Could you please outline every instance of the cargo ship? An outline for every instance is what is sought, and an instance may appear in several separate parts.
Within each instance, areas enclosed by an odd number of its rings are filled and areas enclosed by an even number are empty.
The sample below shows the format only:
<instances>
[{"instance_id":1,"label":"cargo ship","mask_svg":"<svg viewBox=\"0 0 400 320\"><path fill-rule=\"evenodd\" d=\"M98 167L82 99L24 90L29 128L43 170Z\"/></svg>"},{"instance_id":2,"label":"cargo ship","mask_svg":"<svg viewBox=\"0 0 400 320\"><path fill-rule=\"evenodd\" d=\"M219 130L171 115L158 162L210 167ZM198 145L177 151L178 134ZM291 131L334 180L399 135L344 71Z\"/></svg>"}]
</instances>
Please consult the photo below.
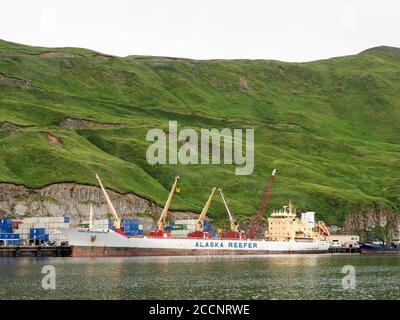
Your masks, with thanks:
<instances>
[{"instance_id":1,"label":"cargo ship","mask_svg":"<svg viewBox=\"0 0 400 320\"><path fill-rule=\"evenodd\" d=\"M264 239L256 239L255 236L261 216L265 208L275 175L275 169L266 187L260 206L255 225L252 230L249 238L244 231L238 230L239 226L228 206L221 189L219 190L228 213L231 224L231 230L220 233L212 238L210 231L204 229L206 214L216 190L214 187L201 213L193 226L193 230L189 230L186 235L174 236L167 227L166 218L174 192L179 190L177 186L178 177L176 177L158 222L158 229L149 231L146 235L138 235L132 236L127 234L124 229L124 224L120 220L99 177L96 175L110 210L114 217L113 226L103 228L96 228L90 219L88 227L63 230L72 251L72 256L170 256L193 255L259 255L281 253L285 254L292 253L327 253L329 248L329 242L324 238L329 232L322 222L314 223L314 212L309 212L302 215L302 219L298 219L291 203L280 210L274 211L268 220L269 228L266 232ZM88 215L92 219L93 214L92 210Z\"/></svg>"},{"instance_id":2,"label":"cargo ship","mask_svg":"<svg viewBox=\"0 0 400 320\"><path fill-rule=\"evenodd\" d=\"M400 254L400 244L395 244L393 243L389 245L382 243L379 244L375 243L366 242L364 243L360 243L360 252L363 254Z\"/></svg>"},{"instance_id":3,"label":"cargo ship","mask_svg":"<svg viewBox=\"0 0 400 320\"><path fill-rule=\"evenodd\" d=\"M305 240L297 239L285 241L251 240L224 239L166 238L156 238L146 236L138 237L127 237L110 229L105 230L99 229L67 229L63 230L67 238L72 251L72 256L170 256L193 255L258 255L280 253L324 253L328 252L329 244L326 240Z\"/></svg>"}]
</instances>

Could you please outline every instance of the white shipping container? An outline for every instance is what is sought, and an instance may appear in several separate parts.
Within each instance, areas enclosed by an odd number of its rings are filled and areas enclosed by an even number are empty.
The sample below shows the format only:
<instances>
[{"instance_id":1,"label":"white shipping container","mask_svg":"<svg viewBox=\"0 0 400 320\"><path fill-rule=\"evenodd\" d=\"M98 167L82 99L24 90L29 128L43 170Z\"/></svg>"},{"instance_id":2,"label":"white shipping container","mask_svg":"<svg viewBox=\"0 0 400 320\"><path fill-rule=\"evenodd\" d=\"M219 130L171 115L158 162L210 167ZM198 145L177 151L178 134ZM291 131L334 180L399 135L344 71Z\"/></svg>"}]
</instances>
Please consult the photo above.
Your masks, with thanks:
<instances>
[{"instance_id":1,"label":"white shipping container","mask_svg":"<svg viewBox=\"0 0 400 320\"><path fill-rule=\"evenodd\" d=\"M197 219L189 219L185 220L175 220L175 224L195 224L197 223Z\"/></svg>"}]
</instances>

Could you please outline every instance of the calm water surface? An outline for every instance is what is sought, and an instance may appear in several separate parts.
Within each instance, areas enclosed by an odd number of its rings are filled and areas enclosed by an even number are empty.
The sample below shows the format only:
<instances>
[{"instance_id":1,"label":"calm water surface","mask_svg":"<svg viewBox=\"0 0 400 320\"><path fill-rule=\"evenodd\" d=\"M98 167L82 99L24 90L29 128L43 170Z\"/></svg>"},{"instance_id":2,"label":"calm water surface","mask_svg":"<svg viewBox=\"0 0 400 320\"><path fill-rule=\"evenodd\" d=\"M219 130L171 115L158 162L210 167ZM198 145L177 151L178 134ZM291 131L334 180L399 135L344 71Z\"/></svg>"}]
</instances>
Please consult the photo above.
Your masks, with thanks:
<instances>
[{"instance_id":1,"label":"calm water surface","mask_svg":"<svg viewBox=\"0 0 400 320\"><path fill-rule=\"evenodd\" d=\"M186 257L74 258L0 258L0 299L178 299L400 299L400 255L391 256L373 255L276 255L257 257ZM41 283L44 276L41 272L44 265L53 265L56 271L56 290L43 290ZM344 290L342 286L342 268L346 265L354 266L356 273L356 288L352 290Z\"/></svg>"}]
</instances>

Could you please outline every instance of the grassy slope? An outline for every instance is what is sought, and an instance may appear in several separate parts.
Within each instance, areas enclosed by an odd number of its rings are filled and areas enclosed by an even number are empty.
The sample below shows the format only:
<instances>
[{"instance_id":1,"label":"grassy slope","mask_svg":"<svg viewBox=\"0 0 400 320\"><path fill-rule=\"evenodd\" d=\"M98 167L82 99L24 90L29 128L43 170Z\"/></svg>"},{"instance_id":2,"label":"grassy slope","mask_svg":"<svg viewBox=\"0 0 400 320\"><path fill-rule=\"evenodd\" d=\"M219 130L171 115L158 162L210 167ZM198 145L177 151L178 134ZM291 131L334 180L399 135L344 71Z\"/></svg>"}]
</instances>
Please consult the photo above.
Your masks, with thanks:
<instances>
[{"instance_id":1,"label":"grassy slope","mask_svg":"<svg viewBox=\"0 0 400 320\"><path fill-rule=\"evenodd\" d=\"M400 50L395 48L375 48L357 55L307 63L289 63L274 61L221 60L201 61L131 56L122 58L105 56L89 50L73 48L48 49L31 47L0 41L0 74L29 81L33 88L23 88L0 81L0 123L6 121L27 127L16 131L0 130L0 181L20 183L34 188L54 182L71 181L95 184L94 172L101 174L106 185L121 192L133 192L151 199L160 204L164 202L174 175L180 174L182 191L173 201L173 208L199 211L213 185L222 186L233 210L241 219L254 215L265 183L272 169L276 167L279 174L268 210L291 199L301 208L312 208L329 223L340 222L348 211L359 206L391 206L399 209L400 128ZM145 140L147 129L155 127L167 128L168 120L177 120L180 126L198 128L255 128L255 170L252 176L234 176L234 166L185 166L181 165L151 166L146 163L145 155L148 144ZM66 117L110 123L116 126L77 130L61 130L59 122ZM210 207L210 217L227 218L219 199ZM42 132L50 132L62 138L63 146L49 144ZM39 54L47 51L74 52L74 57L46 57Z\"/></svg>"}]
</instances>

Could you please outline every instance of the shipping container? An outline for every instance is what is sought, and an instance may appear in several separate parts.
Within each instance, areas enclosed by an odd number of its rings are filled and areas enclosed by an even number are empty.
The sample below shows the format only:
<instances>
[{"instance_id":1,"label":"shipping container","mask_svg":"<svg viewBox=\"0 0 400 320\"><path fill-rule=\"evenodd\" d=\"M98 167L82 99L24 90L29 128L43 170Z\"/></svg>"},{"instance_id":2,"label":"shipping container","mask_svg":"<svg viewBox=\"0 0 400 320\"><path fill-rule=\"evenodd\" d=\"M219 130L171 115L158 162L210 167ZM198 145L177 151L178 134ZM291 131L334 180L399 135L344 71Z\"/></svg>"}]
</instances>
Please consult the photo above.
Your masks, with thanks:
<instances>
[{"instance_id":1,"label":"shipping container","mask_svg":"<svg viewBox=\"0 0 400 320\"><path fill-rule=\"evenodd\" d=\"M47 238L47 242L48 240L48 234L47 237L46 237L46 234L34 234L36 235L31 235L29 238L29 240L37 240L46 241L46 238Z\"/></svg>"},{"instance_id":2,"label":"shipping container","mask_svg":"<svg viewBox=\"0 0 400 320\"><path fill-rule=\"evenodd\" d=\"M29 236L42 235L44 236L45 232L45 228L30 228L29 234L31 235Z\"/></svg>"},{"instance_id":3,"label":"shipping container","mask_svg":"<svg viewBox=\"0 0 400 320\"><path fill-rule=\"evenodd\" d=\"M0 233L0 239L4 240L5 239L19 239L20 237L21 236L17 233Z\"/></svg>"},{"instance_id":4,"label":"shipping container","mask_svg":"<svg viewBox=\"0 0 400 320\"><path fill-rule=\"evenodd\" d=\"M0 224L12 224L12 218L1 218L0 220Z\"/></svg>"},{"instance_id":5,"label":"shipping container","mask_svg":"<svg viewBox=\"0 0 400 320\"><path fill-rule=\"evenodd\" d=\"M187 226L183 224L176 224L172 226L172 230L187 230Z\"/></svg>"}]
</instances>

